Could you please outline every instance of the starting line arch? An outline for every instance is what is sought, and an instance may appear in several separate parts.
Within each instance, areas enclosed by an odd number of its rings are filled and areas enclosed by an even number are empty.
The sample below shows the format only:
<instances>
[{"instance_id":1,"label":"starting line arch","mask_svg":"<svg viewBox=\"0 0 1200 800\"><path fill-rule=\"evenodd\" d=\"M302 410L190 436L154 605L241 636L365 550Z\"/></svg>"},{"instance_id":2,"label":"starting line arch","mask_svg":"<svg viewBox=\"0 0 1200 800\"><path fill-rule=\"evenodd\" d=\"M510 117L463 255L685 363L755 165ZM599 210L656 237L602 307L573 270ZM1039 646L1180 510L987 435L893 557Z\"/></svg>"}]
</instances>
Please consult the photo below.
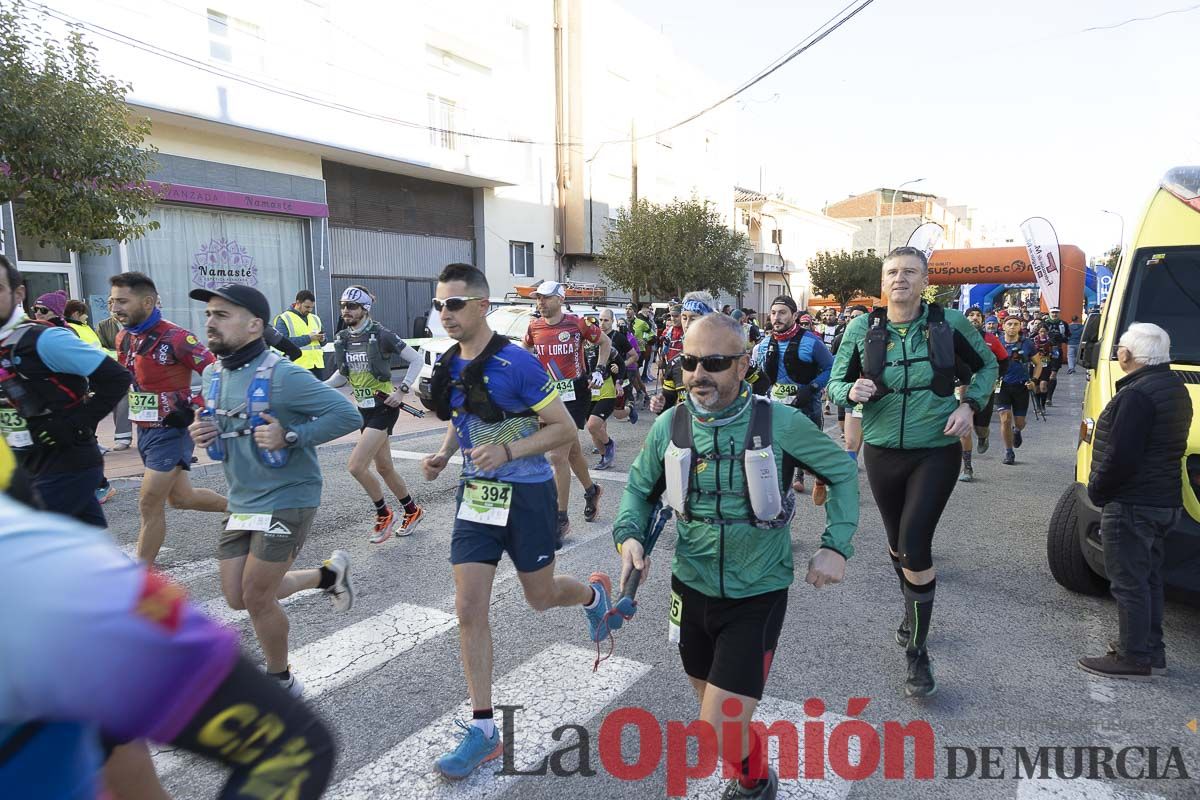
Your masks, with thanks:
<instances>
[{"instance_id":1,"label":"starting line arch","mask_svg":"<svg viewBox=\"0 0 1200 800\"><path fill-rule=\"evenodd\" d=\"M929 258L929 284L941 285L984 284L1036 284L1036 277L1029 263L1026 249L1022 246L1008 247L935 250ZM1060 293L1059 302L1063 317L1070 319L1072 315L1083 313L1086 257L1081 249L1073 245L1060 245L1061 262L1059 266ZM1049 311L1043 298L1042 311Z\"/></svg>"}]
</instances>

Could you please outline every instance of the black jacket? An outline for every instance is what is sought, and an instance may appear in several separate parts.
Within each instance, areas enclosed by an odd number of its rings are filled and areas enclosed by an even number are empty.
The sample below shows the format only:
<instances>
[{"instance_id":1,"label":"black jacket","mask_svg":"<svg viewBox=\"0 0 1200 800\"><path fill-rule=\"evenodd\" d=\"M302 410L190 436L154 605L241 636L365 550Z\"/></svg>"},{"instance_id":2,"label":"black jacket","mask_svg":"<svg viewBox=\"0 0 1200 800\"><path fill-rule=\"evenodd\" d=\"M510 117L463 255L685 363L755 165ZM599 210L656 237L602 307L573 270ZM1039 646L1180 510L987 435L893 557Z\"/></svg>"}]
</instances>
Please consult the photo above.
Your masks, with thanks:
<instances>
[{"instance_id":1,"label":"black jacket","mask_svg":"<svg viewBox=\"0 0 1200 800\"><path fill-rule=\"evenodd\" d=\"M1116 382L1117 392L1097 420L1094 438L1092 465L1088 488L1088 496L1094 504L1101 507L1111 501L1172 509L1182 505L1182 464L1192 417L1192 405L1185 385L1166 363L1142 368Z\"/></svg>"}]
</instances>

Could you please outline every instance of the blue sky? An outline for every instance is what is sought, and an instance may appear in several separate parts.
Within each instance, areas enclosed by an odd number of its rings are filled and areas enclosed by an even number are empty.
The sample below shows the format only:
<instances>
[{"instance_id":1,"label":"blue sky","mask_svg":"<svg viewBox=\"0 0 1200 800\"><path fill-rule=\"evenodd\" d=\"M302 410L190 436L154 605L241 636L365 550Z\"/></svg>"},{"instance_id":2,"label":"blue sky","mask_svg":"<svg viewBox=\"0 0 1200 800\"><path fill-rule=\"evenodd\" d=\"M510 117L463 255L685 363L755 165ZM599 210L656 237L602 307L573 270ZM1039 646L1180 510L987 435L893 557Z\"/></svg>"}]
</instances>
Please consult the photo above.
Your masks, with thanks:
<instances>
[{"instance_id":1,"label":"blue sky","mask_svg":"<svg viewBox=\"0 0 1200 800\"><path fill-rule=\"evenodd\" d=\"M984 217L1013 227L1030 215L1044 215L1056 225L1061 242L1077 244L1093 257L1117 242L1121 223L1101 208L1124 214L1126 242L1150 193L1169 166L1200 163L1200 110L1195 43L1200 40L1200 8L1097 32L1083 30L1197 5L1196 0L1008 0L877 0L845 26L741 97L738 181L756 188L761 165L765 191L780 191L811 208L878 186L925 178L914 187L980 209ZM847 0L804 0L797 2L686 0L616 0L630 12L663 31L680 57L700 67L720 88L731 89L783 53L844 6Z\"/></svg>"}]
</instances>

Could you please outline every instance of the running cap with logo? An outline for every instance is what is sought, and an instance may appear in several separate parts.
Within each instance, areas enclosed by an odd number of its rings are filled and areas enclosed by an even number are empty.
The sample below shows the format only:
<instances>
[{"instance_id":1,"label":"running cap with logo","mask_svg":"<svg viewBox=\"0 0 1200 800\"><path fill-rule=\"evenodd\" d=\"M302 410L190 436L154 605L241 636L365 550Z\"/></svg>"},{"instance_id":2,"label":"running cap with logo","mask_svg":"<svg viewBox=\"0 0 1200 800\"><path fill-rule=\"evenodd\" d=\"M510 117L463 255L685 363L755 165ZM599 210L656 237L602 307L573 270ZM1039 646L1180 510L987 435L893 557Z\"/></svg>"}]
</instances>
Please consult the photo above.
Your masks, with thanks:
<instances>
[{"instance_id":1,"label":"running cap with logo","mask_svg":"<svg viewBox=\"0 0 1200 800\"><path fill-rule=\"evenodd\" d=\"M219 297L235 305L246 309L265 323L269 325L270 313L269 302L263 294L256 289L242 284L226 284L213 289L194 289L188 294L191 299L206 302L214 297Z\"/></svg>"},{"instance_id":2,"label":"running cap with logo","mask_svg":"<svg viewBox=\"0 0 1200 800\"><path fill-rule=\"evenodd\" d=\"M345 289L340 298L340 303L354 303L360 305L369 312L373 302L370 294L358 287L354 286L350 286Z\"/></svg>"},{"instance_id":3,"label":"running cap with logo","mask_svg":"<svg viewBox=\"0 0 1200 800\"><path fill-rule=\"evenodd\" d=\"M536 288L534 294L545 297L556 296L561 298L565 298L565 287L562 283L551 280L545 280Z\"/></svg>"},{"instance_id":4,"label":"running cap with logo","mask_svg":"<svg viewBox=\"0 0 1200 800\"><path fill-rule=\"evenodd\" d=\"M772 301L771 305L785 305L793 313L797 313L798 307L795 301L792 297L786 295L782 295L777 297Z\"/></svg>"}]
</instances>

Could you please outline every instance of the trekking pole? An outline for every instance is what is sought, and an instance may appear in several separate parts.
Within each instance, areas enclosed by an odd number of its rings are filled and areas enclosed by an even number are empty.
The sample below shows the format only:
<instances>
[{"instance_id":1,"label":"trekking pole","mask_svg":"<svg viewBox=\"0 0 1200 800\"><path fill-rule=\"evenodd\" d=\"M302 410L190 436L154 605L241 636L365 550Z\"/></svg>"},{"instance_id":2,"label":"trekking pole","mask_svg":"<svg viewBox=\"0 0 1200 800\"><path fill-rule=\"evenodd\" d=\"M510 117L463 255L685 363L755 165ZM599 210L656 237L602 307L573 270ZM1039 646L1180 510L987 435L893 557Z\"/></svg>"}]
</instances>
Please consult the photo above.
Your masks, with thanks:
<instances>
[{"instance_id":1,"label":"trekking pole","mask_svg":"<svg viewBox=\"0 0 1200 800\"><path fill-rule=\"evenodd\" d=\"M614 617L609 623L610 629L616 629L622 626L624 620L632 618L637 609L636 594L642 578L642 571L634 566L626 579L616 602L613 607ZM672 508L662 506L661 501L655 506L651 516L653 524L647 536L644 548L647 552L653 549L667 522L672 516Z\"/></svg>"},{"instance_id":2,"label":"trekking pole","mask_svg":"<svg viewBox=\"0 0 1200 800\"><path fill-rule=\"evenodd\" d=\"M422 418L426 415L426 411L408 404L401 401L398 407L401 410L417 418Z\"/></svg>"}]
</instances>

